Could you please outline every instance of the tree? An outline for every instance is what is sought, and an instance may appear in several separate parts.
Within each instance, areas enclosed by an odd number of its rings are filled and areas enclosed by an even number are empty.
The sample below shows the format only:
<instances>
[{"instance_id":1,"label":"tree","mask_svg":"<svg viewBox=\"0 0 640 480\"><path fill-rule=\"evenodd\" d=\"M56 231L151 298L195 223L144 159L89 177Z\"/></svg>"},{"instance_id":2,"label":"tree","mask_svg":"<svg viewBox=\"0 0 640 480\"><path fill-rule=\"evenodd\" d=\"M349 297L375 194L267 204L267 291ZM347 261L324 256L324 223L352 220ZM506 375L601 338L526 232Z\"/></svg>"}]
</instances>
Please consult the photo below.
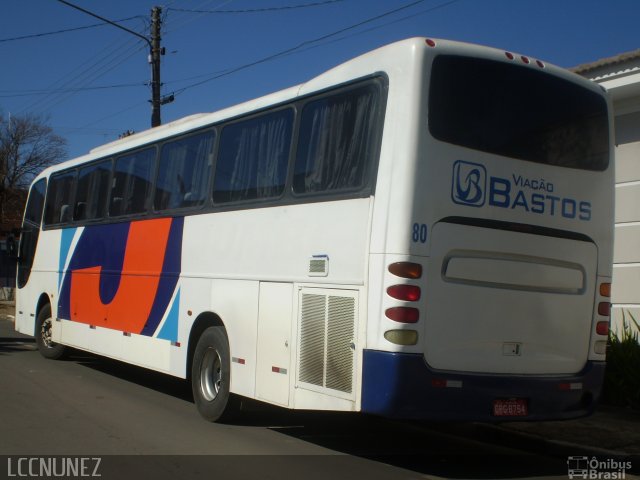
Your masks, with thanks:
<instances>
[{"instance_id":1,"label":"tree","mask_svg":"<svg viewBox=\"0 0 640 480\"><path fill-rule=\"evenodd\" d=\"M17 217L19 223L24 205L25 193L34 177L45 168L61 161L66 157L66 140L54 133L44 117L35 115L15 116L5 117L0 114L0 231L7 228L7 224L14 224Z\"/></svg>"}]
</instances>

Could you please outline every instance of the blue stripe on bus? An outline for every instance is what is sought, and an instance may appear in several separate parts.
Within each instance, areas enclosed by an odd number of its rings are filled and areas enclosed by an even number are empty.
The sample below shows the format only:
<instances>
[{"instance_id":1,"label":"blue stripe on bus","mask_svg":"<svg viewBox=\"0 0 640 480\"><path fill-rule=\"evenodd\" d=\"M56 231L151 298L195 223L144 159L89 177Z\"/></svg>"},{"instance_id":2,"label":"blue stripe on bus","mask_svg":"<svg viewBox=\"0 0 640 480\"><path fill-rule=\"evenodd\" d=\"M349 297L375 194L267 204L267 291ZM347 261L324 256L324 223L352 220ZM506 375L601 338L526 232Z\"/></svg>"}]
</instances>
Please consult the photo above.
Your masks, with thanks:
<instances>
[{"instance_id":1,"label":"blue stripe on bus","mask_svg":"<svg viewBox=\"0 0 640 480\"><path fill-rule=\"evenodd\" d=\"M178 319L180 299L180 290L179 288L171 305L165 321L157 336L157 338L169 340L175 342L178 338Z\"/></svg>"},{"instance_id":2,"label":"blue stripe on bus","mask_svg":"<svg viewBox=\"0 0 640 480\"><path fill-rule=\"evenodd\" d=\"M76 232L78 228L69 228L67 229L63 229L61 233L60 249L59 262L59 267L58 290L59 294L62 285L62 281L63 277L64 269L68 256L71 245Z\"/></svg>"}]
</instances>

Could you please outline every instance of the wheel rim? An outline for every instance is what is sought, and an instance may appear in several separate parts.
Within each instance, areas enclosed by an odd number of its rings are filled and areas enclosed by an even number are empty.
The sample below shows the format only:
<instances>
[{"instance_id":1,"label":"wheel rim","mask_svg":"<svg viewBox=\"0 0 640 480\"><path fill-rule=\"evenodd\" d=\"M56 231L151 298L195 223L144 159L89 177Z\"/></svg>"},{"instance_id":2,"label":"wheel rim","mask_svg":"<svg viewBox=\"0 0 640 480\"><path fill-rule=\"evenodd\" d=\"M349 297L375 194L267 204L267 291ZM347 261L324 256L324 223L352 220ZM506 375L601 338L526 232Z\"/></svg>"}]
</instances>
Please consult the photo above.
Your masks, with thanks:
<instances>
[{"instance_id":1,"label":"wheel rim","mask_svg":"<svg viewBox=\"0 0 640 480\"><path fill-rule=\"evenodd\" d=\"M222 386L222 363L218 351L213 348L208 348L203 357L200 372L200 389L203 396L207 401L213 401L218 395Z\"/></svg>"},{"instance_id":2,"label":"wheel rim","mask_svg":"<svg viewBox=\"0 0 640 480\"><path fill-rule=\"evenodd\" d=\"M51 334L52 326L52 318L47 318L42 322L41 329L41 338L43 343L46 348L52 348L56 345L52 341L52 332Z\"/></svg>"}]
</instances>

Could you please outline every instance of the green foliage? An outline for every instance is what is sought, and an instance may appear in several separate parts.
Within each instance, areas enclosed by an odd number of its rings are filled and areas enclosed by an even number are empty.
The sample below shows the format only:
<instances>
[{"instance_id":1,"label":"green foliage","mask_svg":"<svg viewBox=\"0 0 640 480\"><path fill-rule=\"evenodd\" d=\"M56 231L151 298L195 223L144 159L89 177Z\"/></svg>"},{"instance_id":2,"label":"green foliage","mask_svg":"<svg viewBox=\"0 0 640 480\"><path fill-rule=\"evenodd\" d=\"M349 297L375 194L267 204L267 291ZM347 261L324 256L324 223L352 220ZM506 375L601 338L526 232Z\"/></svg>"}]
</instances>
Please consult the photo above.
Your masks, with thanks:
<instances>
[{"instance_id":1,"label":"green foliage","mask_svg":"<svg viewBox=\"0 0 640 480\"><path fill-rule=\"evenodd\" d=\"M603 403L611 405L629 407L640 409L640 344L638 340L638 332L640 332L640 326L632 314L628 312L629 322L623 310L623 327L622 332L618 334L610 332L609 345L607 353L607 363L602 400Z\"/></svg>"}]
</instances>

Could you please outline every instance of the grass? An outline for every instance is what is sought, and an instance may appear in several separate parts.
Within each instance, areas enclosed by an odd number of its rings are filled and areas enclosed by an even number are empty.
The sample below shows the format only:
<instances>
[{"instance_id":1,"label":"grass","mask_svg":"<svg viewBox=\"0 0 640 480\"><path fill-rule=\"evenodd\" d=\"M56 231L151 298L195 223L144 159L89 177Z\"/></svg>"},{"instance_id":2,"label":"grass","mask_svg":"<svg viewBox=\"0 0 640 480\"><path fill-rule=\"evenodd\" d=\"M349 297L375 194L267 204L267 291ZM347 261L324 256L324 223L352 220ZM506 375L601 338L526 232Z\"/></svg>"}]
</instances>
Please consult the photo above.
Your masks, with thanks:
<instances>
[{"instance_id":1,"label":"grass","mask_svg":"<svg viewBox=\"0 0 640 480\"><path fill-rule=\"evenodd\" d=\"M607 356L607 363L602 400L603 404L640 409L640 344L638 340L638 332L640 332L640 326L632 314L623 310L623 325L622 332L616 333L610 332Z\"/></svg>"}]
</instances>

